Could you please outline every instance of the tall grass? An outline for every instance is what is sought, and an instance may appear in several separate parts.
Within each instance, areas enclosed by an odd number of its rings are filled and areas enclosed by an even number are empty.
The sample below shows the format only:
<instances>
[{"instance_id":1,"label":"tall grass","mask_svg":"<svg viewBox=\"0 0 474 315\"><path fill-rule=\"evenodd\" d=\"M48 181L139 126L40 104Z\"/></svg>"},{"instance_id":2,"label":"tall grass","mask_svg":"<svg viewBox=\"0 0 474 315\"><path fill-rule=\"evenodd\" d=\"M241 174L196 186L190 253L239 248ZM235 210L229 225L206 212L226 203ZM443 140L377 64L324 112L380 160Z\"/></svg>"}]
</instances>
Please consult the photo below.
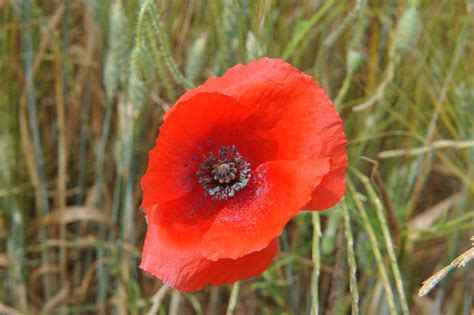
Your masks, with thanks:
<instances>
[{"instance_id":1,"label":"tall grass","mask_svg":"<svg viewBox=\"0 0 474 315\"><path fill-rule=\"evenodd\" d=\"M474 233L474 39L474 5L472 1L375 1L218 0L214 1L93 0L45 1L0 1L0 313L13 314L373 314L470 314L473 310L473 257L470 238ZM347 194L336 208L318 213L301 213L286 227L277 259L262 276L230 286L208 289L192 294L182 294L137 269L146 228L143 214L139 209L141 194L138 183L147 165L147 153L153 144L164 114L180 94L237 63L248 62L263 56L280 57L315 77L329 93L345 121L350 165ZM416 293L427 278L420 295Z\"/></svg>"}]
</instances>

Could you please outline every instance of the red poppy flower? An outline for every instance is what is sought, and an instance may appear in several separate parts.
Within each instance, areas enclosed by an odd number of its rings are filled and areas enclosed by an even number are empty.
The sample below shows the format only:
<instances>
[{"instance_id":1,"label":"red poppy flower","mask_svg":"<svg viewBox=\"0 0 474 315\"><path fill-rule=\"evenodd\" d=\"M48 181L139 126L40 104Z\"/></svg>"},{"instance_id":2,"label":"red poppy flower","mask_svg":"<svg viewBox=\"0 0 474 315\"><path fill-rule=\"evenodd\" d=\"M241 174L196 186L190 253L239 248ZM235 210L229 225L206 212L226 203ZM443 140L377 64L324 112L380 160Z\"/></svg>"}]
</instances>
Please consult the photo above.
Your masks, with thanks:
<instances>
[{"instance_id":1,"label":"red poppy flower","mask_svg":"<svg viewBox=\"0 0 474 315\"><path fill-rule=\"evenodd\" d=\"M245 65L236 65L219 78L212 78L199 87L183 95L166 115L155 146L150 153L148 169L141 182L144 194L143 205L148 215L148 229L143 250L141 267L171 286L186 292L198 290L207 284L218 285L256 276L268 268L277 251L277 239L287 222L301 210L321 210L334 206L345 192L345 174L347 165L346 144L342 121L327 95L314 79L281 60L264 58Z\"/></svg>"}]
</instances>

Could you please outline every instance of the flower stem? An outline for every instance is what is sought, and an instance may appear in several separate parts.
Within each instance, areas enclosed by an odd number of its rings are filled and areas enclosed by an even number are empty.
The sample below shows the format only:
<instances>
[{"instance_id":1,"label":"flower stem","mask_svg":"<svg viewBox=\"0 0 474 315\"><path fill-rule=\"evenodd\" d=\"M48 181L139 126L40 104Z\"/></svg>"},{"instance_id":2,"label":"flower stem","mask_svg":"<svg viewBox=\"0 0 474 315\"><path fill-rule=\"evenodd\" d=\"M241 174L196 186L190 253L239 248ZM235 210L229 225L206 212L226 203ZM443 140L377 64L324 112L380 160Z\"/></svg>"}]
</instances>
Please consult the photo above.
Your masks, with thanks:
<instances>
[{"instance_id":1,"label":"flower stem","mask_svg":"<svg viewBox=\"0 0 474 315\"><path fill-rule=\"evenodd\" d=\"M317 212L312 212L313 234L312 250L313 270L311 282L311 298L312 300L311 315L315 315L319 314L319 280L321 265L320 245L321 233L321 227L319 213Z\"/></svg>"},{"instance_id":2,"label":"flower stem","mask_svg":"<svg viewBox=\"0 0 474 315\"><path fill-rule=\"evenodd\" d=\"M397 314L396 308L394 302L394 296L387 270L384 264L382 256L374 229L370 223L370 220L367 213L358 196L356 190L354 186L350 180L348 180L347 184L353 200L358 211L362 219L362 223L369 237L371 244L371 246L381 278L383 283L386 296L386 299L389 309L391 315Z\"/></svg>"},{"instance_id":3,"label":"flower stem","mask_svg":"<svg viewBox=\"0 0 474 315\"><path fill-rule=\"evenodd\" d=\"M406 315L410 313L404 290L404 286L399 266L397 260L392 240L388 226L387 221L385 217L382 204L368 178L360 172L354 169L353 170L354 174L360 179L366 190L369 198L375 206L376 213L379 220L383 235L385 240L386 246L392 269L398 293L400 297L402 312L402 314Z\"/></svg>"},{"instance_id":4,"label":"flower stem","mask_svg":"<svg viewBox=\"0 0 474 315\"><path fill-rule=\"evenodd\" d=\"M227 308L226 315L233 315L236 307L239 291L240 286L240 282L236 282L232 287L231 294L229 301L228 307Z\"/></svg>"},{"instance_id":5,"label":"flower stem","mask_svg":"<svg viewBox=\"0 0 474 315\"><path fill-rule=\"evenodd\" d=\"M349 214L347 203L346 203L345 198L342 202L342 205L344 213L344 229L345 235L347 242L347 256L349 268L350 276L350 282L349 284L352 297L352 315L359 315L359 293L356 274L357 272L357 267L355 258L354 247L354 243Z\"/></svg>"}]
</instances>

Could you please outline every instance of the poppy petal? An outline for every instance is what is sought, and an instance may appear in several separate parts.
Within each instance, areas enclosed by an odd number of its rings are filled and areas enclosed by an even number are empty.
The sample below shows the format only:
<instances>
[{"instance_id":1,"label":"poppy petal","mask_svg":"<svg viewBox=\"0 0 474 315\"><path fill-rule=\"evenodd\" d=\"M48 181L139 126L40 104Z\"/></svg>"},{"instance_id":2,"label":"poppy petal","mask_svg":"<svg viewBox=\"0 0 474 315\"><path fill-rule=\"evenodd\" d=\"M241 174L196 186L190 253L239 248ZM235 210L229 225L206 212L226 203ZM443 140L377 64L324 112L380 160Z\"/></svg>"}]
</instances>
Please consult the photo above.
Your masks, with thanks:
<instances>
[{"instance_id":1,"label":"poppy petal","mask_svg":"<svg viewBox=\"0 0 474 315\"><path fill-rule=\"evenodd\" d=\"M219 142L225 142L226 130L230 130L236 125L243 122L255 109L241 104L231 97L215 93L198 93L192 98L181 103L178 109L169 116L160 129L160 133L155 146L150 152L148 168L141 182L144 199L142 204L144 208L158 203L175 199L188 193L197 185L196 171L199 167L202 156L219 147Z\"/></svg>"},{"instance_id":2,"label":"poppy petal","mask_svg":"<svg viewBox=\"0 0 474 315\"><path fill-rule=\"evenodd\" d=\"M243 190L239 199L232 199L218 212L209 228L204 235L201 243L203 255L212 260L241 257L250 251L257 251L266 246L274 238L279 236L287 222L303 208L311 198L311 193L320 183L322 179L329 171L329 162L327 158L319 160L293 161L273 161L264 163L257 168L253 175L253 179L247 188Z\"/></svg>"},{"instance_id":3,"label":"poppy petal","mask_svg":"<svg viewBox=\"0 0 474 315\"><path fill-rule=\"evenodd\" d=\"M337 153L334 160L331 160L331 168L330 173L326 174L318 187L313 191L311 201L302 209L309 210L322 210L330 208L337 204L346 191L346 172L348 160L345 149L345 145L339 147L339 151L343 151L338 155Z\"/></svg>"},{"instance_id":4,"label":"poppy petal","mask_svg":"<svg viewBox=\"0 0 474 315\"><path fill-rule=\"evenodd\" d=\"M206 284L219 285L225 283L229 284L258 275L269 267L277 252L278 244L276 239L272 240L266 247L259 251L251 253L237 259L221 259L216 261L212 261L200 256L200 253L190 250L185 250L170 243L161 237L160 229L163 229L159 225L149 224L142 254L142 260L140 268L148 272L157 277L167 284L184 292L190 292L202 289Z\"/></svg>"},{"instance_id":5,"label":"poppy petal","mask_svg":"<svg viewBox=\"0 0 474 315\"><path fill-rule=\"evenodd\" d=\"M266 247L272 239L281 234L284 226L311 198L311 193L329 171L329 159L324 159L301 161L276 161L266 162L253 171L248 185L243 189L237 192L234 197L224 201L213 200L202 190L196 190L184 197L157 206L149 212L149 222L163 227L163 238L184 250L197 250L203 256L210 260L218 260L224 258L231 258L235 259Z\"/></svg>"},{"instance_id":6,"label":"poppy petal","mask_svg":"<svg viewBox=\"0 0 474 315\"><path fill-rule=\"evenodd\" d=\"M331 163L331 171L313 193L313 198L304 208L308 210L319 210L331 207L341 198L345 191L345 174L347 166L346 141L342 121L326 93L313 78L280 59L263 58L246 65L239 64L228 70L222 77L211 78L199 87L183 95L178 103L168 112L167 117L178 108L181 101L189 99L197 93L208 92L218 92L235 98L242 104L256 107L255 113L250 116L247 121L234 130L238 140L236 144L243 155L255 148L254 142L265 140L265 145L269 149L261 150L253 150L252 159L255 167L266 161L329 158Z\"/></svg>"},{"instance_id":7,"label":"poppy petal","mask_svg":"<svg viewBox=\"0 0 474 315\"><path fill-rule=\"evenodd\" d=\"M308 88L302 81L293 87L296 94L291 102L291 106L286 104L276 107L265 104L258 107L254 113L242 124L236 132L240 134L240 139L244 144L257 137L268 139L267 141L277 141L277 149L273 156L265 156L271 160L286 160L328 158L330 162L330 171L314 191L312 199L303 209L310 210L321 210L329 208L335 205L345 193L345 176L348 162L346 148L347 142L342 121L325 92L313 81L317 89ZM276 104L278 99L270 102Z\"/></svg>"}]
</instances>

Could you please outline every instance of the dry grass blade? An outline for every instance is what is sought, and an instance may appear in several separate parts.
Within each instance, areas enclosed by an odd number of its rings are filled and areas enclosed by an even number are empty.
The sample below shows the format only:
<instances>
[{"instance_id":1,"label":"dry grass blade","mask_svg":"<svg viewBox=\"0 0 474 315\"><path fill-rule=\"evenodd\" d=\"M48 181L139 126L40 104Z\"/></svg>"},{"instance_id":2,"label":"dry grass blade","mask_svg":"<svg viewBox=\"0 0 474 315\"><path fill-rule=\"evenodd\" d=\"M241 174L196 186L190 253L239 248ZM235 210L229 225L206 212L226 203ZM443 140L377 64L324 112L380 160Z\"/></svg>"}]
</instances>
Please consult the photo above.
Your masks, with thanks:
<instances>
[{"instance_id":1,"label":"dry grass blade","mask_svg":"<svg viewBox=\"0 0 474 315\"><path fill-rule=\"evenodd\" d=\"M445 267L423 282L423 286L419 290L417 295L421 297L424 296L430 292L452 269L457 268L463 267L472 260L474 259L474 242L472 245L473 247L462 254L452 261L449 265ZM474 236L470 239L474 241Z\"/></svg>"},{"instance_id":2,"label":"dry grass blade","mask_svg":"<svg viewBox=\"0 0 474 315\"><path fill-rule=\"evenodd\" d=\"M427 294L444 278L453 267L454 266L448 265L439 271L423 282L423 285L419 290L417 295L421 297Z\"/></svg>"},{"instance_id":3,"label":"dry grass blade","mask_svg":"<svg viewBox=\"0 0 474 315\"><path fill-rule=\"evenodd\" d=\"M474 141L470 140L461 141L447 140L439 140L434 142L430 145L417 148L390 150L380 152L377 156L378 158L383 159L394 158L404 156L413 156L422 154L436 150L450 148L454 148L458 149L469 148L474 147Z\"/></svg>"},{"instance_id":4,"label":"dry grass blade","mask_svg":"<svg viewBox=\"0 0 474 315\"><path fill-rule=\"evenodd\" d=\"M10 264L10 260L8 256L9 255L4 254L0 254L0 267L8 267Z\"/></svg>"},{"instance_id":5,"label":"dry grass blade","mask_svg":"<svg viewBox=\"0 0 474 315\"><path fill-rule=\"evenodd\" d=\"M67 283L62 289L45 304L40 313L41 314L50 314L52 309L63 302L68 296L70 292L70 285Z\"/></svg>"},{"instance_id":6,"label":"dry grass blade","mask_svg":"<svg viewBox=\"0 0 474 315\"><path fill-rule=\"evenodd\" d=\"M5 315L23 315L21 312L15 309L0 302L0 314Z\"/></svg>"},{"instance_id":7,"label":"dry grass blade","mask_svg":"<svg viewBox=\"0 0 474 315\"><path fill-rule=\"evenodd\" d=\"M444 199L431 207L412 219L409 225L409 228L412 233L416 233L415 230L421 230L427 228L431 226L447 211L455 205L460 202L462 197L462 192L450 196Z\"/></svg>"},{"instance_id":8,"label":"dry grass blade","mask_svg":"<svg viewBox=\"0 0 474 315\"><path fill-rule=\"evenodd\" d=\"M170 307L169 311L169 315L179 315L182 302L182 297L181 293L177 290L173 290L171 296Z\"/></svg>"},{"instance_id":9,"label":"dry grass blade","mask_svg":"<svg viewBox=\"0 0 474 315\"><path fill-rule=\"evenodd\" d=\"M63 211L56 210L48 214L43 216L38 220L37 224L44 226L52 224L67 224L78 221L95 221L105 225L109 224L109 219L104 213L104 212L91 206L72 206L70 207L66 207Z\"/></svg>"},{"instance_id":10,"label":"dry grass blade","mask_svg":"<svg viewBox=\"0 0 474 315\"><path fill-rule=\"evenodd\" d=\"M89 286L92 280L97 269L98 268L102 265L109 263L108 259L103 258L105 259L93 261L95 262L94 263L90 265L86 272L79 288L78 289L78 293L77 291L80 300L84 301L88 291Z\"/></svg>"},{"instance_id":11,"label":"dry grass blade","mask_svg":"<svg viewBox=\"0 0 474 315\"><path fill-rule=\"evenodd\" d=\"M167 292L170 288L168 286L164 285L160 287L160 289L152 296L151 301L152 305L147 313L147 315L154 315L158 314L159 309L163 300L165 297Z\"/></svg>"},{"instance_id":12,"label":"dry grass blade","mask_svg":"<svg viewBox=\"0 0 474 315\"><path fill-rule=\"evenodd\" d=\"M471 240L473 241L472 248L467 251L456 258L451 264L456 267L460 268L461 267L465 267L465 265L474 259L474 237L472 237Z\"/></svg>"}]
</instances>

